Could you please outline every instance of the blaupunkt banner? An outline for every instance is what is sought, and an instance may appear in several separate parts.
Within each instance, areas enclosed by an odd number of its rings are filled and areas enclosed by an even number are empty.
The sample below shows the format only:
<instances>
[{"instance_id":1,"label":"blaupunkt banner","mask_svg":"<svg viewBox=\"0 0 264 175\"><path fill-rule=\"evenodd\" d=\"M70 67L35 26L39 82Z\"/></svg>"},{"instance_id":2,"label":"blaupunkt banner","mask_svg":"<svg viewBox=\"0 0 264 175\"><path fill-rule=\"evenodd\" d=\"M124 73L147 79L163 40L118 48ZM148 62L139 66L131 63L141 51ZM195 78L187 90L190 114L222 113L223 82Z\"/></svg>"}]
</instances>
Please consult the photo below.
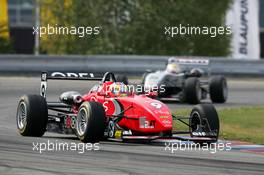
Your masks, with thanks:
<instances>
[{"instance_id":1,"label":"blaupunkt banner","mask_svg":"<svg viewBox=\"0 0 264 175\"><path fill-rule=\"evenodd\" d=\"M257 0L234 0L232 5L229 10L226 17L226 24L232 28L232 49L231 47L232 54L231 56L236 59L260 59L260 49L259 26L259 1Z\"/></svg>"}]
</instances>

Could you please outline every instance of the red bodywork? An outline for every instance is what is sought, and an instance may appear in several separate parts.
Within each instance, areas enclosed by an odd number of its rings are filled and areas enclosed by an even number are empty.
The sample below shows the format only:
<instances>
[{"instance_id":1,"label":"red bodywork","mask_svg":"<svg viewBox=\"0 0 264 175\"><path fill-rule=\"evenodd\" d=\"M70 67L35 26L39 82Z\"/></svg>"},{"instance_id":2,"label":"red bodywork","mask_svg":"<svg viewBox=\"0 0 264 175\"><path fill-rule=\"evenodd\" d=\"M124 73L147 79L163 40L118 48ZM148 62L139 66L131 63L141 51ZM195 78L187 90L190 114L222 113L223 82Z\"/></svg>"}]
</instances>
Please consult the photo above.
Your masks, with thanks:
<instances>
[{"instance_id":1,"label":"red bodywork","mask_svg":"<svg viewBox=\"0 0 264 175\"><path fill-rule=\"evenodd\" d=\"M137 95L132 92L125 96L117 96L110 92L108 88L114 82L106 82L98 86L98 88L93 89L82 97L84 101L93 101L100 102L103 106L105 110L107 117L114 117L122 113L123 117L118 123L119 126L125 129L130 130L137 133L147 134L151 134L168 132L172 132L172 126L173 122L172 115L169 109L166 105L159 101L150 98L145 95Z\"/></svg>"}]
</instances>

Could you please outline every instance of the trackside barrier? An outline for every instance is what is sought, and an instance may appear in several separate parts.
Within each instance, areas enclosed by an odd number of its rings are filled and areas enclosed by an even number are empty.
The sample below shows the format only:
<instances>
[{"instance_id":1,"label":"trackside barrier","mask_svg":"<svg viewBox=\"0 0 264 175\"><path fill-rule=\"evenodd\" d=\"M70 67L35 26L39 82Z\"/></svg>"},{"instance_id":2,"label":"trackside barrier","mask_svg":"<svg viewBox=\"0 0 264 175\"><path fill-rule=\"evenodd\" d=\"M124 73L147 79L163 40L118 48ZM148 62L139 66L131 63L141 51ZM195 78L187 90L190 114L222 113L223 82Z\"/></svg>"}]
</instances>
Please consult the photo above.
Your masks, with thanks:
<instances>
[{"instance_id":1,"label":"trackside barrier","mask_svg":"<svg viewBox=\"0 0 264 175\"><path fill-rule=\"evenodd\" d=\"M88 56L70 55L64 56L42 55L37 56L31 55L0 55L0 75L8 74L13 75L22 74L26 74L39 75L42 71L81 72L90 72L101 73L109 71L116 73L122 73L132 75L140 75L148 69L153 70L160 70L164 69L166 64L167 60L170 56L147 56L125 55L94 55ZM222 58L218 57L214 58L206 57L202 58L210 59L211 71L212 74L221 74L235 76L264 76L264 60L238 60L227 58ZM193 59L201 57L189 57ZM183 58L182 56L177 58Z\"/></svg>"}]
</instances>

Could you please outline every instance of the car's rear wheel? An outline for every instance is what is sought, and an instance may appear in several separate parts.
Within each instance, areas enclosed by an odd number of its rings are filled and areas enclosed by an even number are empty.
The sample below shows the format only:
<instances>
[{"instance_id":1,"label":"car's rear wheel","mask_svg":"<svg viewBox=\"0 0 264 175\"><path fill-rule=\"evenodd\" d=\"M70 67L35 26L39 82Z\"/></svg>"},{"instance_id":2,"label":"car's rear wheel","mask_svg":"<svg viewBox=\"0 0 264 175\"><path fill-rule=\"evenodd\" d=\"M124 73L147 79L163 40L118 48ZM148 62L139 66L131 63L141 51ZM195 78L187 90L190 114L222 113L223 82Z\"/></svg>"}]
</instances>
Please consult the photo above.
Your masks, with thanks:
<instances>
[{"instance_id":1,"label":"car's rear wheel","mask_svg":"<svg viewBox=\"0 0 264 175\"><path fill-rule=\"evenodd\" d=\"M196 105L192 110L190 116L190 132L192 137L209 137L213 139L209 141L201 141L207 143L208 143L217 141L219 133L220 128L218 115L215 108L212 104L198 104L200 105Z\"/></svg>"},{"instance_id":2,"label":"car's rear wheel","mask_svg":"<svg viewBox=\"0 0 264 175\"><path fill-rule=\"evenodd\" d=\"M17 123L17 127L20 134L24 136L33 136L40 137L45 133L48 119L48 113L47 104L45 98L39 95L25 95L20 98L18 105L16 119Z\"/></svg>"},{"instance_id":3,"label":"car's rear wheel","mask_svg":"<svg viewBox=\"0 0 264 175\"><path fill-rule=\"evenodd\" d=\"M124 75L117 75L116 77L116 81L119 82L121 82L125 84L126 85L128 85L129 84L128 77Z\"/></svg>"},{"instance_id":4,"label":"car's rear wheel","mask_svg":"<svg viewBox=\"0 0 264 175\"><path fill-rule=\"evenodd\" d=\"M217 103L222 103L226 102L228 95L228 91L227 82L225 78L226 77L220 76L215 76L211 78L209 82L210 82L209 85L210 99L211 97L212 102Z\"/></svg>"},{"instance_id":5,"label":"car's rear wheel","mask_svg":"<svg viewBox=\"0 0 264 175\"><path fill-rule=\"evenodd\" d=\"M188 103L192 104L196 104L200 103L201 97L201 91L200 82L198 78L196 77L191 77L187 79L186 80L184 86L184 93L185 101Z\"/></svg>"},{"instance_id":6,"label":"car's rear wheel","mask_svg":"<svg viewBox=\"0 0 264 175\"><path fill-rule=\"evenodd\" d=\"M79 108L78 115L77 113L76 129L76 133L79 139L83 142L95 143L100 141L103 140L106 123L105 112L103 107L100 103L96 102L84 102Z\"/></svg>"}]
</instances>

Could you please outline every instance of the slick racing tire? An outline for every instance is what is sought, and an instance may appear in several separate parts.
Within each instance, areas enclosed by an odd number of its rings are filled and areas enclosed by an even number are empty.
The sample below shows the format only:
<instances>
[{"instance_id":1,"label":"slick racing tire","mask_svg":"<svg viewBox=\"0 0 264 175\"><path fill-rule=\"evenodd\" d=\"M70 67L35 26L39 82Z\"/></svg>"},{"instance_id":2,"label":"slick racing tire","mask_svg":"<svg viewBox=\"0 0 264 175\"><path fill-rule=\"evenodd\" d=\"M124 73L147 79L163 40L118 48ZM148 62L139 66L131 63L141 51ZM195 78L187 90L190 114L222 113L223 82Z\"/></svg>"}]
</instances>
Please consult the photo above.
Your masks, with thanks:
<instances>
[{"instance_id":1,"label":"slick racing tire","mask_svg":"<svg viewBox=\"0 0 264 175\"><path fill-rule=\"evenodd\" d=\"M190 132L192 137L209 137L214 139L211 141L201 141L204 143L211 143L217 141L219 133L220 127L218 115L215 108L212 104L198 104L200 105L196 105L192 110L190 116Z\"/></svg>"},{"instance_id":2,"label":"slick racing tire","mask_svg":"<svg viewBox=\"0 0 264 175\"><path fill-rule=\"evenodd\" d=\"M196 104L200 103L201 97L201 93L202 93L201 91L200 82L198 78L196 77L191 77L187 79L186 80L184 86L185 101L188 103L192 104Z\"/></svg>"},{"instance_id":3,"label":"slick racing tire","mask_svg":"<svg viewBox=\"0 0 264 175\"><path fill-rule=\"evenodd\" d=\"M127 76L123 75L117 75L116 78L116 82L121 82L125 84L126 85L130 84L129 83Z\"/></svg>"},{"instance_id":4,"label":"slick racing tire","mask_svg":"<svg viewBox=\"0 0 264 175\"><path fill-rule=\"evenodd\" d=\"M17 127L20 134L24 136L31 136L40 137L45 133L47 125L48 117L48 113L47 104L45 98L39 95L25 95L20 98L17 109L16 122L17 120Z\"/></svg>"},{"instance_id":5,"label":"slick racing tire","mask_svg":"<svg viewBox=\"0 0 264 175\"><path fill-rule=\"evenodd\" d=\"M78 137L82 142L87 143L87 142L91 143L95 143L100 141L103 140L105 128L106 128L106 118L105 111L103 107L100 103L96 102L84 102L79 108L78 115L77 113L76 128L76 133Z\"/></svg>"},{"instance_id":6,"label":"slick racing tire","mask_svg":"<svg viewBox=\"0 0 264 175\"><path fill-rule=\"evenodd\" d=\"M222 103L226 102L228 95L228 91L227 82L225 78L226 77L220 76L215 76L211 78L209 82L209 87L210 97L212 101L212 102L217 103Z\"/></svg>"}]
</instances>

